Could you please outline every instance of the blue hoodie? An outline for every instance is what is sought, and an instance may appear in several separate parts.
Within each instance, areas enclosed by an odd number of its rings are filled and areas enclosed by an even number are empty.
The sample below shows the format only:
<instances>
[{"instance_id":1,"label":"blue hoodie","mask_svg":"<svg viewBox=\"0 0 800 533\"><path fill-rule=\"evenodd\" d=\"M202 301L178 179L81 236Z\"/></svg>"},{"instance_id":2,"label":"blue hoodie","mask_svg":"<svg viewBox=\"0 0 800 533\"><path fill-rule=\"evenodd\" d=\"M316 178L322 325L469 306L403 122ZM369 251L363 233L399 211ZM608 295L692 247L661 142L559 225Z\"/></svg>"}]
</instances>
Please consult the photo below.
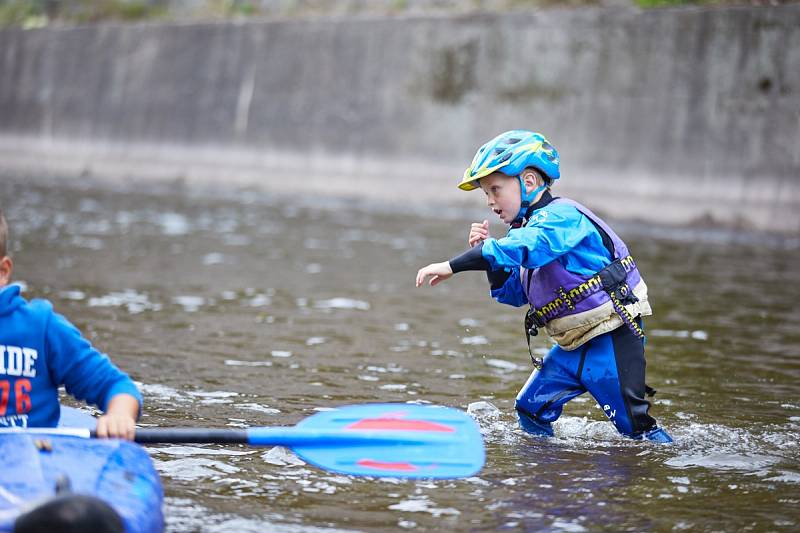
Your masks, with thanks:
<instances>
[{"instance_id":1,"label":"blue hoodie","mask_svg":"<svg viewBox=\"0 0 800 533\"><path fill-rule=\"evenodd\" d=\"M0 289L0 426L39 427L55 427L60 419L59 386L64 385L68 393L77 399L93 404L105 411L111 398L120 393L131 394L142 404L141 394L129 377L115 366L106 355L97 351L65 317L54 312L51 304L45 300L26 301L20 294L20 287L13 284Z\"/></svg>"}]
</instances>

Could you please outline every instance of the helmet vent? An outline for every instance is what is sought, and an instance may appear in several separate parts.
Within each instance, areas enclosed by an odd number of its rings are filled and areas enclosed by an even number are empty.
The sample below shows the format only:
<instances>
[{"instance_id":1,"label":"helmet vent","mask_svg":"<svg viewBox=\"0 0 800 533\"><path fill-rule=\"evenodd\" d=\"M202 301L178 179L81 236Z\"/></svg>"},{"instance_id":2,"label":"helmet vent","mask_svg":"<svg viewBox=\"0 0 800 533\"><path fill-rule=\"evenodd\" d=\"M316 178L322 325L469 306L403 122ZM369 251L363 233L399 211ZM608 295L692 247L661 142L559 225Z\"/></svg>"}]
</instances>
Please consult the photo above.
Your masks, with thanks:
<instances>
[{"instance_id":1,"label":"helmet vent","mask_svg":"<svg viewBox=\"0 0 800 533\"><path fill-rule=\"evenodd\" d=\"M500 160L499 163L501 163L507 161L512 157L512 153L511 152L507 152Z\"/></svg>"},{"instance_id":2,"label":"helmet vent","mask_svg":"<svg viewBox=\"0 0 800 533\"><path fill-rule=\"evenodd\" d=\"M509 144L515 144L521 141L521 139L519 138L511 138L507 140L508 145Z\"/></svg>"}]
</instances>

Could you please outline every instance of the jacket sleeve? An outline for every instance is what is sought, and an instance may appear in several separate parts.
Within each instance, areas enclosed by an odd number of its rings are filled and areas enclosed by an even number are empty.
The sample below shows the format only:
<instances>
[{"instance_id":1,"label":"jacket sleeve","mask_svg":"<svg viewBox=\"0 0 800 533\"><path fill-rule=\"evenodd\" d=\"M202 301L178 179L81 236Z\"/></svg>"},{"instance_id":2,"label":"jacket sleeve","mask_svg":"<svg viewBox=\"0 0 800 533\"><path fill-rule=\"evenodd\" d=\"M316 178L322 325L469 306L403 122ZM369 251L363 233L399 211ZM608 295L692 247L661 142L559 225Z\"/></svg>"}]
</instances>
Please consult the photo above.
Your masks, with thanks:
<instances>
[{"instance_id":1,"label":"jacket sleeve","mask_svg":"<svg viewBox=\"0 0 800 533\"><path fill-rule=\"evenodd\" d=\"M129 394L137 399L141 413L142 397L132 380L112 363L108 356L98 351L81 334L79 330L60 314L52 312L46 333L47 353L51 375L54 383L65 386L67 392L77 399L95 405L105 412L109 402L115 395L123 393Z\"/></svg>"},{"instance_id":2,"label":"jacket sleeve","mask_svg":"<svg viewBox=\"0 0 800 533\"><path fill-rule=\"evenodd\" d=\"M574 207L566 206L566 209L543 210L536 213L530 222L524 227L510 230L507 236L500 239L486 239L482 248L482 254L493 270L524 267L530 269L536 268L547 264L569 252L589 235L596 231L590 221Z\"/></svg>"},{"instance_id":3,"label":"jacket sleeve","mask_svg":"<svg viewBox=\"0 0 800 533\"><path fill-rule=\"evenodd\" d=\"M505 282L498 289L493 286L489 293L497 302L519 307L529 303L526 295L521 280L519 268L512 268L508 270L508 277Z\"/></svg>"}]
</instances>

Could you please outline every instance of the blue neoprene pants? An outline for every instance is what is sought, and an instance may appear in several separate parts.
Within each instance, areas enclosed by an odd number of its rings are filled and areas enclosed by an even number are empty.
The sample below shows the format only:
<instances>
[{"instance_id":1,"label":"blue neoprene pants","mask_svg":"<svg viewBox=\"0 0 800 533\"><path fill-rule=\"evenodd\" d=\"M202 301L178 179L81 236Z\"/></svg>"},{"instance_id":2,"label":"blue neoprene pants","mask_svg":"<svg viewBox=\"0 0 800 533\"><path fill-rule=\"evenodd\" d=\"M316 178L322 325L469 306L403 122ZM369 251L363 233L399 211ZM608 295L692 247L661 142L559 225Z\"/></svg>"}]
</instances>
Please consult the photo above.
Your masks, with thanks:
<instances>
[{"instance_id":1,"label":"blue neoprene pants","mask_svg":"<svg viewBox=\"0 0 800 533\"><path fill-rule=\"evenodd\" d=\"M656 426L656 420L647 414L650 404L646 399L644 341L634 335L628 327L622 326L612 331L596 337L574 350L567 351L556 345L544 359L542 368L533 372L517 397L515 406L520 416L520 424L529 432L544 435L553 435L552 424L561 414L565 403L587 391L591 394L620 433L637 439L645 432Z\"/></svg>"}]
</instances>

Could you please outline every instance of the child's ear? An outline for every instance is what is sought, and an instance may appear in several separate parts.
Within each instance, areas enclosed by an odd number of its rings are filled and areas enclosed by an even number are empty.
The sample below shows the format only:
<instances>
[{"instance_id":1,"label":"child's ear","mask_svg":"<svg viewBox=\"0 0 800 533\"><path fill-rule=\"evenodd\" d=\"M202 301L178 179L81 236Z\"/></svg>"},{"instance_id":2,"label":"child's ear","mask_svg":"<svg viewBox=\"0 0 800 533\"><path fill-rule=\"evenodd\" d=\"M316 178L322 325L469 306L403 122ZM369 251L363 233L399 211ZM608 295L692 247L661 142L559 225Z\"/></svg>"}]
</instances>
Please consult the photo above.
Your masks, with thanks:
<instances>
[{"instance_id":1,"label":"child's ear","mask_svg":"<svg viewBox=\"0 0 800 533\"><path fill-rule=\"evenodd\" d=\"M543 183L540 183L541 180L538 175L534 170L530 169L525 169L522 174L523 181L525 184L527 189L530 191L540 186Z\"/></svg>"},{"instance_id":2,"label":"child's ear","mask_svg":"<svg viewBox=\"0 0 800 533\"><path fill-rule=\"evenodd\" d=\"M13 262L9 256L3 256L0 260L0 288L9 284L11 280L11 276L13 268Z\"/></svg>"}]
</instances>

